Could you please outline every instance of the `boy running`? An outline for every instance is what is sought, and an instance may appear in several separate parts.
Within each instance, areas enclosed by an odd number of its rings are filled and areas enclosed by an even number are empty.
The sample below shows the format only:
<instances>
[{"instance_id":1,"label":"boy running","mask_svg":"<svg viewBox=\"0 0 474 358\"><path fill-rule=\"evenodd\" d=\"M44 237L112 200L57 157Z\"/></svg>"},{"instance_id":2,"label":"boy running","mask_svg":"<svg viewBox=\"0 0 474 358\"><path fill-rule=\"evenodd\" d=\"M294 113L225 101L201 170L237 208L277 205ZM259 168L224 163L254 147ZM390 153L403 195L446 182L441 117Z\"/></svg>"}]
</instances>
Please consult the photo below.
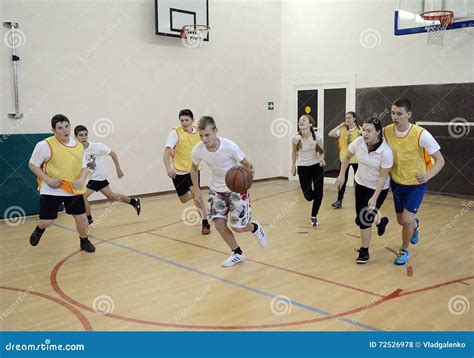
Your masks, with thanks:
<instances>
[{"instance_id":1,"label":"boy running","mask_svg":"<svg viewBox=\"0 0 474 358\"><path fill-rule=\"evenodd\" d=\"M409 257L408 244L417 244L419 237L419 230L420 220L414 217L418 212L426 190L427 182L438 174L446 163L440 151L440 146L430 133L423 128L408 121L412 118L412 106L411 101L405 98L396 100L391 107L391 115L393 123L385 127L384 135L393 153L394 163L390 173L392 190L398 224L402 226L402 245L394 264L399 265L407 264ZM434 161L434 166L431 161L432 157Z\"/></svg>"},{"instance_id":2,"label":"boy running","mask_svg":"<svg viewBox=\"0 0 474 358\"><path fill-rule=\"evenodd\" d=\"M193 184L190 173L192 162L191 154L192 150L200 141L198 130L194 125L194 117L192 111L188 109L184 109L179 112L179 118L180 124L173 129L168 136L163 157L164 164L168 175L172 180L181 203L185 203L193 199L196 206L201 212L202 220L202 234L206 235L210 234L210 225L207 218L207 214L200 190L191 191ZM199 186L199 171L197 185Z\"/></svg>"},{"instance_id":3,"label":"boy running","mask_svg":"<svg viewBox=\"0 0 474 358\"><path fill-rule=\"evenodd\" d=\"M127 203L134 207L137 215L140 215L141 209L140 198L130 198L122 194L113 192L110 187L107 177L107 172L105 160L105 156L110 156L114 163L118 178L122 178L124 174L121 169L117 154L104 144L100 143L88 142L88 131L86 127L82 125L77 125L74 130L75 135L78 140L83 146L85 150L85 155L87 162L87 166L89 170L89 180L87 184L87 190L84 195L84 199L87 213L87 217L89 224L93 224L90 205L88 198L93 192L100 192L110 200Z\"/></svg>"},{"instance_id":4,"label":"boy running","mask_svg":"<svg viewBox=\"0 0 474 358\"><path fill-rule=\"evenodd\" d=\"M230 140L217 136L217 130L214 118L205 116L200 119L198 127L202 142L195 146L192 152L192 159L191 176L193 184L191 188L197 200L202 202L202 198L198 194L198 166L203 161L209 168L211 172L211 179L209 187L210 218L214 223L217 230L232 251L231 255L221 265L225 267L230 267L245 260L245 255L237 243L233 233L226 224L228 220L233 231L238 233L247 232L252 232L261 247L265 247L267 243L266 235L259 221L251 221L251 210L249 193L239 193L231 192L225 183L225 175L230 168L240 164L254 175L253 165L247 160L244 154L236 144Z\"/></svg>"}]
</instances>

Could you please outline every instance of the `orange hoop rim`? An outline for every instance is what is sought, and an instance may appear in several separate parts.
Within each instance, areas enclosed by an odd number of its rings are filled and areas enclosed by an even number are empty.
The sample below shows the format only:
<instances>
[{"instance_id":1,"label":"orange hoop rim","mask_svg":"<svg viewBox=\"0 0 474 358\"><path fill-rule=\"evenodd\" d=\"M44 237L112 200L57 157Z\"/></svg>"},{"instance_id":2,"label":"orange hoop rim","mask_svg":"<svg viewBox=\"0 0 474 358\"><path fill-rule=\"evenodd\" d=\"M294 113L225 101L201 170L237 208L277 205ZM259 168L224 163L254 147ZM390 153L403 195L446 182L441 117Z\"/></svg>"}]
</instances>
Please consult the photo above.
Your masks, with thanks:
<instances>
[{"instance_id":1,"label":"orange hoop rim","mask_svg":"<svg viewBox=\"0 0 474 358\"><path fill-rule=\"evenodd\" d=\"M181 37L185 38L186 36L187 38L188 33L193 33L195 34L200 33L204 33L206 34L206 36L210 29L210 27L206 25L196 25L192 24L194 25L184 25L181 30Z\"/></svg>"},{"instance_id":2,"label":"orange hoop rim","mask_svg":"<svg viewBox=\"0 0 474 358\"><path fill-rule=\"evenodd\" d=\"M432 10L434 11L429 11L420 13L420 16L425 20L429 21L433 21L437 20L443 25L451 25L453 21L454 16L454 12L449 10Z\"/></svg>"}]
</instances>

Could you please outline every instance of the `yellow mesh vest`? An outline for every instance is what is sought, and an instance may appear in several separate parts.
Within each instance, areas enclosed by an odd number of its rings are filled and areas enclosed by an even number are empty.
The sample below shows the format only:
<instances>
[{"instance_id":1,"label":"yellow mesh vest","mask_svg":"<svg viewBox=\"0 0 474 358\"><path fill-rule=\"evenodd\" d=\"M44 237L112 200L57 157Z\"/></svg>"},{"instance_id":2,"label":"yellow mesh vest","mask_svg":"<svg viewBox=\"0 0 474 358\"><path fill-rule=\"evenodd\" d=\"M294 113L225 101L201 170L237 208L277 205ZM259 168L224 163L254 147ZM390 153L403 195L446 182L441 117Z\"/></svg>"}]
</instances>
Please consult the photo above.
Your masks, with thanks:
<instances>
[{"instance_id":1,"label":"yellow mesh vest","mask_svg":"<svg viewBox=\"0 0 474 358\"><path fill-rule=\"evenodd\" d=\"M400 138L395 135L395 128L394 123L385 127L384 134L387 141L393 152L394 163L390 172L391 178L395 183L403 185L420 185L415 175L419 173L424 175L432 166L431 158L424 148L420 148L419 144L419 140L424 128L413 124L405 137Z\"/></svg>"},{"instance_id":2,"label":"yellow mesh vest","mask_svg":"<svg viewBox=\"0 0 474 358\"><path fill-rule=\"evenodd\" d=\"M176 126L175 129L178 135L179 140L174 150L174 166L176 170L183 172L189 172L191 168L192 164L192 150L196 144L200 143L200 137L198 132L193 133L189 133L184 130L182 126Z\"/></svg>"},{"instance_id":3,"label":"yellow mesh vest","mask_svg":"<svg viewBox=\"0 0 474 358\"><path fill-rule=\"evenodd\" d=\"M340 134L337 140L337 142L339 150L339 158L342 163L342 160L346 155L348 151L348 147L350 143L356 139L360 134L361 130L360 131L360 127L356 126L358 127L352 131L348 131L347 127L343 126L340 130ZM357 163L357 158L355 155L350 158L350 163Z\"/></svg>"},{"instance_id":4,"label":"yellow mesh vest","mask_svg":"<svg viewBox=\"0 0 474 358\"><path fill-rule=\"evenodd\" d=\"M46 162L44 164L42 169L51 178L61 179L62 181L60 188L72 194L79 195L86 192L85 182L83 187L78 190L74 190L72 187L72 183L79 179L82 171L82 167L84 151L83 145L76 141L76 146L72 147L68 147L60 142L55 136L53 136L46 139L46 141L49 145L51 150L51 158ZM41 181L38 177L38 184L41 185Z\"/></svg>"}]
</instances>

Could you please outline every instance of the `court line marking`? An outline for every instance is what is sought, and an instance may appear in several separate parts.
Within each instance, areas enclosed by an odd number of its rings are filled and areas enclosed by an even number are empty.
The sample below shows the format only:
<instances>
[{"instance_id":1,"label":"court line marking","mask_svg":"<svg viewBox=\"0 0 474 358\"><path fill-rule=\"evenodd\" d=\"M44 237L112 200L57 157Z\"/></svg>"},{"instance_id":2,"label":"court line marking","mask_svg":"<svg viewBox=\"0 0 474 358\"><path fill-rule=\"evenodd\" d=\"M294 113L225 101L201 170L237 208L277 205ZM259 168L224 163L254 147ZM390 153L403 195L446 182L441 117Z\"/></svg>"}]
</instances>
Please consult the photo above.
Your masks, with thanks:
<instances>
[{"instance_id":1,"label":"court line marking","mask_svg":"<svg viewBox=\"0 0 474 358\"><path fill-rule=\"evenodd\" d=\"M233 281L196 269L150 253L136 249L132 247L111 241L116 239L102 239L91 235L88 237L99 241L102 243L107 243L120 248L131 251L144 256L155 259L164 263L196 273L200 274L219 281L244 289L273 299L279 296ZM317 313L326 316L340 318L330 313L307 305L299 302L292 300L292 305ZM381 329L344 318L339 320L374 331L382 331ZM76 230L57 224L52 224L55 226L71 232L76 232ZM385 297L381 297L381 301L385 299ZM59 287L56 282L55 286ZM51 275L53 275L52 271Z\"/></svg>"},{"instance_id":2,"label":"court line marking","mask_svg":"<svg viewBox=\"0 0 474 358\"><path fill-rule=\"evenodd\" d=\"M293 270L279 266L274 265L270 264L260 261L252 259L247 258L246 261L252 262L273 268L316 280L329 284L330 284L368 294L372 296L383 296L378 293L373 292L355 287L344 284L309 274L304 273ZM197 247L218 253L228 256L228 252L226 252L204 246L197 244L191 243L180 239L174 238L157 233L153 233L151 229L150 232L146 232L149 234L188 245Z\"/></svg>"},{"instance_id":3,"label":"court line marking","mask_svg":"<svg viewBox=\"0 0 474 358\"><path fill-rule=\"evenodd\" d=\"M84 316L82 312L77 309L76 307L67 302L65 302L57 298L41 292L34 290L36 291L27 291L31 294L40 297L44 298L62 306L68 310L73 313L83 326L85 331L93 331L92 326L88 319ZM0 289L13 291L26 292L27 290L14 287L6 286L0 286Z\"/></svg>"},{"instance_id":4,"label":"court line marking","mask_svg":"<svg viewBox=\"0 0 474 358\"><path fill-rule=\"evenodd\" d=\"M408 277L413 277L414 273L413 267L410 265L406 265L406 273ZM391 252L395 254L396 257L399 254L396 251L389 247L386 247L384 248Z\"/></svg>"}]
</instances>

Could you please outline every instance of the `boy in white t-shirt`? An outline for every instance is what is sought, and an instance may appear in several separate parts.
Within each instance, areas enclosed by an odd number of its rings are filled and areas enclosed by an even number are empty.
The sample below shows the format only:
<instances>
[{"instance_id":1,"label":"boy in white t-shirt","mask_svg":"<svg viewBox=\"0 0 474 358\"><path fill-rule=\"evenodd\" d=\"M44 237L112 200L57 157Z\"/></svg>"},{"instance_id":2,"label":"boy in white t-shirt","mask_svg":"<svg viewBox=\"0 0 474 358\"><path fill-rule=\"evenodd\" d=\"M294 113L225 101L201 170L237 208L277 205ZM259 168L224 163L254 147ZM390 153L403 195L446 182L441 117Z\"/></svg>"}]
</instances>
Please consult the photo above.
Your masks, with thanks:
<instances>
[{"instance_id":1,"label":"boy in white t-shirt","mask_svg":"<svg viewBox=\"0 0 474 358\"><path fill-rule=\"evenodd\" d=\"M95 247L89 240L87 236L88 226L83 195L86 191L85 182L87 175L87 170L83 147L70 136L71 129L69 119L61 114L56 114L51 121L51 125L54 135L36 144L29 163L29 168L37 177L40 194L40 203L39 222L30 237L31 246L37 246L46 229L52 225L57 216L59 205L64 204L66 213L73 216L80 239L80 249L90 253L95 252Z\"/></svg>"},{"instance_id":2,"label":"boy in white t-shirt","mask_svg":"<svg viewBox=\"0 0 474 358\"><path fill-rule=\"evenodd\" d=\"M141 209L140 198L130 198L122 194L113 192L110 187L107 177L107 173L105 159L106 156L110 156L112 159L116 168L118 179L122 178L124 174L121 169L117 154L104 144L98 143L88 142L88 131L86 127L82 125L77 125L74 130L75 135L79 142L84 146L85 152L84 152L87 162L87 166L89 170L89 180L87 186L87 190L84 196L84 200L89 224L93 224L93 219L91 213L90 204L87 198L94 192L100 192L110 200L117 201L129 204L135 208L137 215L140 215Z\"/></svg>"},{"instance_id":3,"label":"boy in white t-shirt","mask_svg":"<svg viewBox=\"0 0 474 358\"><path fill-rule=\"evenodd\" d=\"M202 197L199 195L198 176L199 163L203 162L208 166L211 172L211 180L209 186L210 219L214 222L215 227L232 251L231 255L221 265L225 267L232 266L245 260L245 255L237 243L233 233L226 224L228 220L233 231L238 233L245 232L252 232L261 247L265 247L267 243L266 235L259 221L251 221L251 211L249 193L232 193L225 183L225 175L229 169L240 164L254 175L253 165L247 160L244 154L233 141L217 136L217 129L214 119L209 116L203 116L198 123L199 134L202 142L195 146L192 152L191 176L193 184L191 188L196 199L202 201Z\"/></svg>"}]
</instances>

